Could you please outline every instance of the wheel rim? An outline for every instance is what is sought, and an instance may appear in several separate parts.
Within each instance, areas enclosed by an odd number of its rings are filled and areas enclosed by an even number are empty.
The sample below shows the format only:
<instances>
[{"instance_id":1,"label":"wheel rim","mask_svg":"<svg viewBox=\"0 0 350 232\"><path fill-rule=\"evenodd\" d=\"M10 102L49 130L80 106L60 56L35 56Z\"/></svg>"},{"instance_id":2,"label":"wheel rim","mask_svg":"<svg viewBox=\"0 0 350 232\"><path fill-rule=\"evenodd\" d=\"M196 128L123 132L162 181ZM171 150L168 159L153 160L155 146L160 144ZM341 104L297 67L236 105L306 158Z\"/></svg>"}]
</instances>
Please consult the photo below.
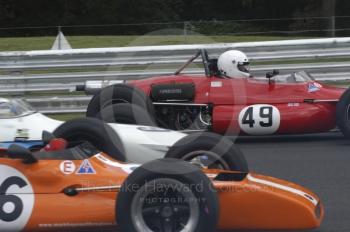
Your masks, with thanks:
<instances>
[{"instance_id":1,"label":"wheel rim","mask_svg":"<svg viewBox=\"0 0 350 232\"><path fill-rule=\"evenodd\" d=\"M160 178L147 183L141 187L135 195L132 202L131 209L131 213L134 227L137 231L152 232L187 232L194 231L199 221L199 206L198 201L191 189L186 185L174 179L164 178Z\"/></svg>"},{"instance_id":2,"label":"wheel rim","mask_svg":"<svg viewBox=\"0 0 350 232\"><path fill-rule=\"evenodd\" d=\"M193 151L183 156L182 159L200 167L203 168L217 169L230 170L230 167L228 163L218 154L214 152L210 151L200 150L196 150L198 151Z\"/></svg>"}]
</instances>

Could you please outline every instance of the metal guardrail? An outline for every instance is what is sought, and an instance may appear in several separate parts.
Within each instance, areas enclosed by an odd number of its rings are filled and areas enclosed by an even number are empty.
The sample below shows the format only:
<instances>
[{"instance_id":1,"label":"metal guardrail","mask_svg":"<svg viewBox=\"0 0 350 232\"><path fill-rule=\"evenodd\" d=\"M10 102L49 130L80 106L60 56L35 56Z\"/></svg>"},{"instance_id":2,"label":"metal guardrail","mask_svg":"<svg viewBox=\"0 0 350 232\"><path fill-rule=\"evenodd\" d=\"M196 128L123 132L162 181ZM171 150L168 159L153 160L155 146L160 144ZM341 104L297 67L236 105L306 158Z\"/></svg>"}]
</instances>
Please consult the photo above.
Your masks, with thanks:
<instances>
[{"instance_id":1,"label":"metal guardrail","mask_svg":"<svg viewBox=\"0 0 350 232\"><path fill-rule=\"evenodd\" d=\"M58 97L30 97L26 99L27 102L31 104L34 108L42 113L49 114L53 114L76 113L81 113L86 112L86 109L89 102L91 98L91 96L62 96Z\"/></svg>"},{"instance_id":2,"label":"metal guardrail","mask_svg":"<svg viewBox=\"0 0 350 232\"><path fill-rule=\"evenodd\" d=\"M76 84L81 84L88 80L124 80L145 78L152 76L173 74L177 67L186 61L199 49L207 49L211 57L217 57L224 51L230 49L238 49L244 51L252 61L252 74L259 77L274 69L279 69L281 74L302 70L309 71L317 80L350 80L350 62L346 62L350 57L350 37L345 38L307 39L278 41L209 44L157 46L143 46L112 48L94 48L86 49L4 52L0 52L0 95L14 95L19 96L27 92L46 92L59 91L68 92L74 91ZM59 98L61 103L56 102L50 98L27 99L39 109L45 112L77 112L84 111L88 100L79 100L75 96L65 99ZM199 74L204 72L199 59L195 60L196 65L186 69L184 73ZM55 107L50 106L50 100ZM40 105L40 101L46 103Z\"/></svg>"}]
</instances>

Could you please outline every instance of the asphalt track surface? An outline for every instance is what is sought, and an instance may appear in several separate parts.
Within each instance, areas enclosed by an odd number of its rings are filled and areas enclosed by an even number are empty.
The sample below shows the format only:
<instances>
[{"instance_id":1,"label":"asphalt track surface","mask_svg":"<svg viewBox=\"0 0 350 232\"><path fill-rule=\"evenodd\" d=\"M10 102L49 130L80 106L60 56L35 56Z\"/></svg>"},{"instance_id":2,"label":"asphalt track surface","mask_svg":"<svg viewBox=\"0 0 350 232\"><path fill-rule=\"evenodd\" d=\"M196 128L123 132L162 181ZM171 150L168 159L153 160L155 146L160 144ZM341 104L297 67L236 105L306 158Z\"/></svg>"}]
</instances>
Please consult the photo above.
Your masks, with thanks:
<instances>
[{"instance_id":1,"label":"asphalt track surface","mask_svg":"<svg viewBox=\"0 0 350 232\"><path fill-rule=\"evenodd\" d=\"M324 204L325 208L325 217L323 223L320 228L312 231L323 232L350 232L350 140L346 140L340 132L328 132L330 133L303 135L262 137L248 138L242 138L237 140L238 145L246 156L251 171L276 177L288 180L304 186L310 189L320 197Z\"/></svg>"}]
</instances>

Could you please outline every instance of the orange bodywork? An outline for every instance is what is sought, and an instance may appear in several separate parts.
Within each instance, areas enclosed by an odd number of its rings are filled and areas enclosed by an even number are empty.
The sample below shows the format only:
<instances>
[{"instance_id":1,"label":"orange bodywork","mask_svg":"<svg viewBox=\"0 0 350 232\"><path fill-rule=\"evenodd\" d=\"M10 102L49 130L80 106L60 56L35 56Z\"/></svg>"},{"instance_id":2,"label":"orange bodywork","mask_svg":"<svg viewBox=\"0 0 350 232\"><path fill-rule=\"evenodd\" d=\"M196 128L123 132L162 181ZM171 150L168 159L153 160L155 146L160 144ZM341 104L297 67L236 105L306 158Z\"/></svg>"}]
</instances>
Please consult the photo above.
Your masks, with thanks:
<instances>
[{"instance_id":1,"label":"orange bodywork","mask_svg":"<svg viewBox=\"0 0 350 232\"><path fill-rule=\"evenodd\" d=\"M0 191L5 179L13 175L23 175L28 186L21 188L15 185L0 193L0 198L9 195L14 195L28 201L23 201L23 215L11 222L2 221L0 212L0 231L34 231L71 230L96 227L101 228L115 226L116 222L115 206L119 188L135 166L118 162L101 153L88 159L88 167L81 164L87 160L75 160L71 161L57 160L40 160L36 163L30 164L23 164L21 159L0 158L0 172L5 170L5 173L0 173ZM318 227L323 219L323 208L317 196L306 189L282 180L250 173L241 181L217 181L213 179L218 173L222 173L225 171L213 170L203 170L212 179L219 196L220 210L219 229L306 229ZM64 191L70 187L82 188L80 192L72 197ZM8 210L3 212L11 213L11 204L7 204ZM83 171L79 173L81 168L88 168ZM33 207L29 202L33 200ZM17 220L21 220L19 224Z\"/></svg>"}]
</instances>

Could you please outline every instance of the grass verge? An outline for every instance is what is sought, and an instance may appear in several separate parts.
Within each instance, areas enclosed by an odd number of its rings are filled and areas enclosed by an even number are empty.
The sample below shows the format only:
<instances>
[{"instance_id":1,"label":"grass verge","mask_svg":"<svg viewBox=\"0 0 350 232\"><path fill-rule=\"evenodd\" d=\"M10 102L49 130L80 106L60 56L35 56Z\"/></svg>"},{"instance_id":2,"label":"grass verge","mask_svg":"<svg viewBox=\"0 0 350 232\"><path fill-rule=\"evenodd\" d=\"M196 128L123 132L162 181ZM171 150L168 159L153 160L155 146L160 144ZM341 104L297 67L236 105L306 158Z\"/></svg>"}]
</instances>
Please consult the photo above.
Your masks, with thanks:
<instances>
[{"instance_id":1,"label":"grass verge","mask_svg":"<svg viewBox=\"0 0 350 232\"><path fill-rule=\"evenodd\" d=\"M47 114L48 117L58 120L63 121L67 121L72 119L85 117L85 114L83 113L67 113L63 114Z\"/></svg>"},{"instance_id":2,"label":"grass verge","mask_svg":"<svg viewBox=\"0 0 350 232\"><path fill-rule=\"evenodd\" d=\"M298 37L276 36L238 36L234 35L212 36L205 36L189 35L190 36L177 35L163 36L149 35L143 36L67 36L66 38L73 48L85 48L108 47L140 46L151 45L187 44L217 43L224 42L242 42L263 41L278 40L299 39L303 39L308 37ZM55 37L15 37L13 38L0 38L0 51L16 51L39 50L43 50L50 49L54 42Z\"/></svg>"}]
</instances>

